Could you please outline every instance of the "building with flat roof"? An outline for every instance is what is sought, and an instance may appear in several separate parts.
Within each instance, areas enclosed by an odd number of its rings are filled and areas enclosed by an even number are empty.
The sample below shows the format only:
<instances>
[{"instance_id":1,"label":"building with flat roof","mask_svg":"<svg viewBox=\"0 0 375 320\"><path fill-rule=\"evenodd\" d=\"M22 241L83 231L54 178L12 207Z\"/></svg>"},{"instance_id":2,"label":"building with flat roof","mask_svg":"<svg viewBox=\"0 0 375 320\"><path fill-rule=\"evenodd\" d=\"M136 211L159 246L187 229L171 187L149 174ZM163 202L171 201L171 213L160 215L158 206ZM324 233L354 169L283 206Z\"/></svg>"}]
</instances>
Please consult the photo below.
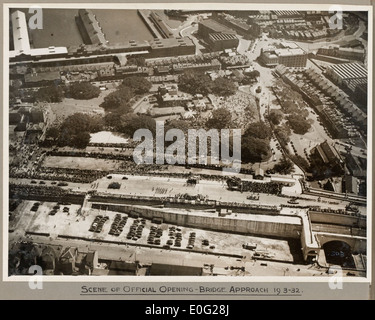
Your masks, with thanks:
<instances>
[{"instance_id":1,"label":"building with flat roof","mask_svg":"<svg viewBox=\"0 0 375 320\"><path fill-rule=\"evenodd\" d=\"M288 48L286 49L281 49L275 50L275 52L278 57L278 63L284 65L288 67L306 67L307 59L307 53L302 50L301 48L297 48L293 49Z\"/></svg>"},{"instance_id":2,"label":"building with flat roof","mask_svg":"<svg viewBox=\"0 0 375 320\"><path fill-rule=\"evenodd\" d=\"M14 50L9 50L9 55L10 59L16 58L23 60L29 56L37 58L44 56L48 56L52 58L65 54L67 54L67 47L57 47L51 46L47 48L37 48L35 49L31 48L30 43L26 18L26 16L24 12L17 10L11 14L12 32L13 38L13 42Z\"/></svg>"},{"instance_id":3,"label":"building with flat roof","mask_svg":"<svg viewBox=\"0 0 375 320\"><path fill-rule=\"evenodd\" d=\"M80 10L77 19L80 30L85 30L88 44L82 44L78 46L62 47L53 47L33 49L30 48L26 17L24 13L20 11L16 11L11 15L13 36L14 49L9 52L10 62L27 61L32 61L35 66L46 66L51 67L65 65L81 64L78 60L81 57L85 59L86 64L102 62L113 62L113 59L120 54L140 54L147 58L152 58L167 57L185 55L195 55L195 43L188 37L181 37L161 39L155 39L151 41L143 40L137 41L133 40L108 44L100 27L96 20L95 16L88 10Z\"/></svg>"},{"instance_id":4,"label":"building with flat roof","mask_svg":"<svg viewBox=\"0 0 375 320\"><path fill-rule=\"evenodd\" d=\"M346 175L344 181L343 180L345 192L348 193L358 194L359 192L359 182L358 178L355 177L350 175Z\"/></svg>"},{"instance_id":5,"label":"building with flat roof","mask_svg":"<svg viewBox=\"0 0 375 320\"><path fill-rule=\"evenodd\" d=\"M270 67L275 66L282 64L286 67L306 67L307 59L308 54L294 43L284 43L286 42L280 44L281 48L270 47L262 50L261 51L260 59L265 65Z\"/></svg>"},{"instance_id":6,"label":"building with flat roof","mask_svg":"<svg viewBox=\"0 0 375 320\"><path fill-rule=\"evenodd\" d=\"M150 51L146 58L168 57L183 55L195 55L195 45L193 41L188 37L175 37L177 38L157 39L152 40L149 42L150 46Z\"/></svg>"},{"instance_id":7,"label":"building with flat roof","mask_svg":"<svg viewBox=\"0 0 375 320\"><path fill-rule=\"evenodd\" d=\"M11 16L12 27L13 35L13 41L14 49L15 51L19 51L21 53L30 51L31 47L30 46L29 39L28 30L25 13L17 10L18 11L13 12Z\"/></svg>"}]
</instances>

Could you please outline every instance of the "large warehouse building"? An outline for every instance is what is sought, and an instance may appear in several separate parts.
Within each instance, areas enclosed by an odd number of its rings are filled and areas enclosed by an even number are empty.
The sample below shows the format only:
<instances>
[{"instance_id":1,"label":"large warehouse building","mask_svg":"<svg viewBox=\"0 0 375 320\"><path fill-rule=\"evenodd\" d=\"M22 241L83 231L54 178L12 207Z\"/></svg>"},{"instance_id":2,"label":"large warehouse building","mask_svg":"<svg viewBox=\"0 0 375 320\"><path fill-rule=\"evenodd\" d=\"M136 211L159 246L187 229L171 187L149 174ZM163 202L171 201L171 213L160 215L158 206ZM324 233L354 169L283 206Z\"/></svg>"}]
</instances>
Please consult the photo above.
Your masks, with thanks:
<instances>
[{"instance_id":1,"label":"large warehouse building","mask_svg":"<svg viewBox=\"0 0 375 320\"><path fill-rule=\"evenodd\" d=\"M328 77L339 86L345 86L354 92L356 88L360 85L367 85L367 79L368 75L367 71L365 67L358 63L347 63L343 64L332 65L326 68L326 73L327 77Z\"/></svg>"},{"instance_id":2,"label":"large warehouse building","mask_svg":"<svg viewBox=\"0 0 375 320\"><path fill-rule=\"evenodd\" d=\"M306 67L307 59L307 53L302 49L294 43L281 43L281 48L269 47L271 48L262 49L260 59L266 66L272 67L281 64L285 65L287 67Z\"/></svg>"},{"instance_id":3,"label":"large warehouse building","mask_svg":"<svg viewBox=\"0 0 375 320\"><path fill-rule=\"evenodd\" d=\"M21 11L17 10L11 14L11 18L13 38L13 42L14 50L9 50L9 55L10 59L19 58L17 59L22 60L28 57L33 57L37 59L43 56L44 57L54 58L68 53L68 52L66 47L56 47L52 46L47 48L31 48L29 38L27 23L25 13Z\"/></svg>"},{"instance_id":4,"label":"large warehouse building","mask_svg":"<svg viewBox=\"0 0 375 320\"><path fill-rule=\"evenodd\" d=\"M211 19L203 20L203 21L199 22L198 27L198 34L206 43L210 45L211 50L216 51L221 51L226 49L237 48L239 43L239 40L237 36L235 31L216 21Z\"/></svg>"},{"instance_id":5,"label":"large warehouse building","mask_svg":"<svg viewBox=\"0 0 375 320\"><path fill-rule=\"evenodd\" d=\"M25 13L20 11L16 11L11 15L14 49L9 52L11 62L18 61L36 61L40 64L46 64L51 67L61 63L64 65L81 63L78 58L86 58L88 63L107 62L122 54L141 54L146 58L167 57L185 55L194 55L196 50L194 42L188 37L182 37L138 41L129 41L118 44L108 44L94 15L88 10L79 10L79 14L77 18L81 31L89 44L69 47L53 47L33 49L30 46ZM56 59L53 61L48 61L51 59Z\"/></svg>"}]
</instances>

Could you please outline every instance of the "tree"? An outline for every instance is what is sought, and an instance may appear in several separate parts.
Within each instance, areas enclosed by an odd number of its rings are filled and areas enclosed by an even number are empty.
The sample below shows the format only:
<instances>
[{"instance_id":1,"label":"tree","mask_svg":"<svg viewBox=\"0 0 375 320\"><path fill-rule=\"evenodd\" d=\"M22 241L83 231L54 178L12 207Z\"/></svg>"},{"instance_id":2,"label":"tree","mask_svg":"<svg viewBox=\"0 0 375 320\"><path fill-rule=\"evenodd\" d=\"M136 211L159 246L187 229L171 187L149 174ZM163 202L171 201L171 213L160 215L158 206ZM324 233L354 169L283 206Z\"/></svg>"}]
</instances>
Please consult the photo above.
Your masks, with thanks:
<instances>
[{"instance_id":1,"label":"tree","mask_svg":"<svg viewBox=\"0 0 375 320\"><path fill-rule=\"evenodd\" d=\"M284 100L284 102L282 104L282 108L284 109L285 113L291 114L295 113L299 113L299 109L297 105L294 101L290 100Z\"/></svg>"},{"instance_id":2,"label":"tree","mask_svg":"<svg viewBox=\"0 0 375 320\"><path fill-rule=\"evenodd\" d=\"M207 94L211 92L211 82L212 82L209 76L202 72L194 71L185 71L179 78L179 86L182 91L192 94L196 94L198 93L203 94Z\"/></svg>"},{"instance_id":3,"label":"tree","mask_svg":"<svg viewBox=\"0 0 375 320\"><path fill-rule=\"evenodd\" d=\"M100 89L97 87L88 82L75 82L69 86L69 90L68 94L74 99L87 100L98 97L100 94Z\"/></svg>"},{"instance_id":4,"label":"tree","mask_svg":"<svg viewBox=\"0 0 375 320\"><path fill-rule=\"evenodd\" d=\"M232 116L229 110L223 107L222 107L215 110L213 110L211 118L206 122L206 126L209 128L218 129L218 130L231 127L232 120Z\"/></svg>"},{"instance_id":5,"label":"tree","mask_svg":"<svg viewBox=\"0 0 375 320\"><path fill-rule=\"evenodd\" d=\"M60 130L58 141L60 146L66 145L75 147L79 148L83 148L87 146L90 140L90 132L97 132L103 129L104 123L102 116L91 116L87 114L80 113L76 113L68 117L67 117L61 125Z\"/></svg>"},{"instance_id":6,"label":"tree","mask_svg":"<svg viewBox=\"0 0 375 320\"><path fill-rule=\"evenodd\" d=\"M308 132L311 127L311 125L309 121L308 121L302 116L298 114L292 114L287 117L288 123L289 125L293 131L294 132L298 134L302 134L302 135Z\"/></svg>"},{"instance_id":7,"label":"tree","mask_svg":"<svg viewBox=\"0 0 375 320\"><path fill-rule=\"evenodd\" d=\"M52 85L52 86L40 88L34 95L35 101L44 102L54 103L61 102L64 97L64 93L63 89L59 86Z\"/></svg>"},{"instance_id":8,"label":"tree","mask_svg":"<svg viewBox=\"0 0 375 320\"><path fill-rule=\"evenodd\" d=\"M264 122L260 121L258 122L252 123L246 130L244 134L245 138L247 136L262 139L269 139L271 136L271 131L269 127Z\"/></svg>"},{"instance_id":9,"label":"tree","mask_svg":"<svg viewBox=\"0 0 375 320\"><path fill-rule=\"evenodd\" d=\"M290 158L293 162L305 171L307 172L311 171L311 167L308 161L303 157L299 155L291 155Z\"/></svg>"},{"instance_id":10,"label":"tree","mask_svg":"<svg viewBox=\"0 0 375 320\"><path fill-rule=\"evenodd\" d=\"M120 118L119 131L126 134L130 136L133 136L134 132L139 129L146 129L150 130L154 135L156 131L156 124L155 120L151 117L146 115L139 115L130 113L128 114L122 115Z\"/></svg>"},{"instance_id":11,"label":"tree","mask_svg":"<svg viewBox=\"0 0 375 320\"><path fill-rule=\"evenodd\" d=\"M102 117L100 116L91 116L87 114L83 113L76 113L72 115L67 117L62 124L61 127L62 130L66 129L75 134L82 131L95 132L99 131L103 129L104 122Z\"/></svg>"},{"instance_id":12,"label":"tree","mask_svg":"<svg viewBox=\"0 0 375 320\"><path fill-rule=\"evenodd\" d=\"M86 148L90 141L90 133L86 131L81 131L83 132L79 132L71 138L70 145L74 147L79 148L81 149Z\"/></svg>"},{"instance_id":13,"label":"tree","mask_svg":"<svg viewBox=\"0 0 375 320\"><path fill-rule=\"evenodd\" d=\"M113 182L108 185L108 189L120 189L121 185L121 184L117 182Z\"/></svg>"},{"instance_id":14,"label":"tree","mask_svg":"<svg viewBox=\"0 0 375 320\"><path fill-rule=\"evenodd\" d=\"M213 81L211 85L212 89L212 92L216 94L217 95L224 96L228 96L233 95L236 91L237 89L234 83L230 80L225 78L219 77Z\"/></svg>"},{"instance_id":15,"label":"tree","mask_svg":"<svg viewBox=\"0 0 375 320\"><path fill-rule=\"evenodd\" d=\"M191 129L191 127L188 121L184 120L171 120L166 124L165 129L166 133L169 129L179 129L183 131L185 133L187 132L190 127Z\"/></svg>"},{"instance_id":16,"label":"tree","mask_svg":"<svg viewBox=\"0 0 375 320\"><path fill-rule=\"evenodd\" d=\"M276 127L274 130L274 132L277 137L279 141L282 146L286 146L290 141L291 130L290 130L289 126L285 125Z\"/></svg>"},{"instance_id":17,"label":"tree","mask_svg":"<svg viewBox=\"0 0 375 320\"><path fill-rule=\"evenodd\" d=\"M271 154L270 150L269 141L265 139L261 139L250 136L242 136L241 149L242 162L248 162L252 163L264 161L265 159L269 158Z\"/></svg>"},{"instance_id":18,"label":"tree","mask_svg":"<svg viewBox=\"0 0 375 320\"><path fill-rule=\"evenodd\" d=\"M104 101L99 105L107 111L116 109L123 105L128 103L134 96L134 93L132 89L128 87L122 86L116 91L111 93L104 98Z\"/></svg>"},{"instance_id":19,"label":"tree","mask_svg":"<svg viewBox=\"0 0 375 320\"><path fill-rule=\"evenodd\" d=\"M127 65L134 65L141 66L145 66L145 59L144 57L136 56L130 56L127 61Z\"/></svg>"},{"instance_id":20,"label":"tree","mask_svg":"<svg viewBox=\"0 0 375 320\"><path fill-rule=\"evenodd\" d=\"M278 173L283 174L289 174L293 172L294 172L294 167L292 162L288 159L284 157L282 157L279 163L276 164L273 169Z\"/></svg>"},{"instance_id":21,"label":"tree","mask_svg":"<svg viewBox=\"0 0 375 320\"><path fill-rule=\"evenodd\" d=\"M49 138L55 141L58 139L60 132L60 130L56 127L51 127L46 130L46 138Z\"/></svg>"},{"instance_id":22,"label":"tree","mask_svg":"<svg viewBox=\"0 0 375 320\"><path fill-rule=\"evenodd\" d=\"M120 88L122 88L122 86L132 89L136 94L141 94L148 93L152 86L152 83L147 80L146 78L138 76L133 76L124 79Z\"/></svg>"},{"instance_id":23,"label":"tree","mask_svg":"<svg viewBox=\"0 0 375 320\"><path fill-rule=\"evenodd\" d=\"M248 77L250 79L254 80L258 77L260 76L260 72L258 70L255 70L251 71L247 73L246 72L246 77Z\"/></svg>"},{"instance_id":24,"label":"tree","mask_svg":"<svg viewBox=\"0 0 375 320\"><path fill-rule=\"evenodd\" d=\"M104 117L105 125L111 129L118 130L119 130L118 128L120 127L121 123L121 118L120 120L121 114L117 112L108 112Z\"/></svg>"},{"instance_id":25,"label":"tree","mask_svg":"<svg viewBox=\"0 0 375 320\"><path fill-rule=\"evenodd\" d=\"M268 118L270 122L271 122L275 125L279 125L281 121L283 118L283 112L280 110L276 109L272 109L269 114Z\"/></svg>"}]
</instances>

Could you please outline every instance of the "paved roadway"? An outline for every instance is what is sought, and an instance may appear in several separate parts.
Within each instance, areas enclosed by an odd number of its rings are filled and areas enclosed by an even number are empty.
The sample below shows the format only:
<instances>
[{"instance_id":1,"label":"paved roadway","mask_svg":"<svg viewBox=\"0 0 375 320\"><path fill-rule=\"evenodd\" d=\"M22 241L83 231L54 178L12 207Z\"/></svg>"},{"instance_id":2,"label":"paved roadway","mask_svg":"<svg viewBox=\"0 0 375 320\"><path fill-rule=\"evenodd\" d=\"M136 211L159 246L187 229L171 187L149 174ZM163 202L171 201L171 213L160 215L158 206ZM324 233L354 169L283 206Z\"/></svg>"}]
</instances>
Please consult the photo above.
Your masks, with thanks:
<instances>
[{"instance_id":1,"label":"paved roadway","mask_svg":"<svg viewBox=\"0 0 375 320\"><path fill-rule=\"evenodd\" d=\"M86 192L93 190L109 194L122 194L142 196L172 197L178 194L182 194L187 193L192 195L201 194L211 200L260 205L274 205L278 206L281 204L287 205L288 197L282 197L270 194L263 193L259 193L259 200L248 200L247 197L253 192L246 192L242 193L228 190L224 182L201 180L195 187L186 185L186 180L184 179L148 176L140 176L126 175L129 180L122 180L123 175L119 175L113 174L111 179L103 178L98 180L91 184L75 183L68 182L68 186L62 188L68 190ZM300 194L299 182L295 187L284 188L282 192L290 197L299 196L304 199L299 200L299 205L305 206L314 205L320 206L324 208L343 209L348 202L347 201L333 200L322 197L321 201L318 201L318 197ZM13 179L11 178L9 182L33 185L30 179ZM108 184L114 181L120 182L121 186L120 190L108 189ZM51 186L51 181L45 180L46 186ZM35 180L38 184L40 180Z\"/></svg>"}]
</instances>

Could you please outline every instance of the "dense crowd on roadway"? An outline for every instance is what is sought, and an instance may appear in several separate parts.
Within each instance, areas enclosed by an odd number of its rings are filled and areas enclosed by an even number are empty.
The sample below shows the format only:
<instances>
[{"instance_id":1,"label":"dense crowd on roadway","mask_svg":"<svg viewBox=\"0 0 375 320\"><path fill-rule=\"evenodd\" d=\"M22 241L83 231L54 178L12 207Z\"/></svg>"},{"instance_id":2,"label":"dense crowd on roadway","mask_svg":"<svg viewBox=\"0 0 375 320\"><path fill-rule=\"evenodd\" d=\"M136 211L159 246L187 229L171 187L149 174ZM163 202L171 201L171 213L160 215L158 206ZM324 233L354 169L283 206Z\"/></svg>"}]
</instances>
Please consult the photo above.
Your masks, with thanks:
<instances>
[{"instance_id":1,"label":"dense crowd on roadway","mask_svg":"<svg viewBox=\"0 0 375 320\"><path fill-rule=\"evenodd\" d=\"M10 195L17 195L17 198L26 198L30 196L63 196L68 194L69 192L68 191L56 186L31 186L22 184L10 183L9 186L9 191Z\"/></svg>"}]
</instances>

